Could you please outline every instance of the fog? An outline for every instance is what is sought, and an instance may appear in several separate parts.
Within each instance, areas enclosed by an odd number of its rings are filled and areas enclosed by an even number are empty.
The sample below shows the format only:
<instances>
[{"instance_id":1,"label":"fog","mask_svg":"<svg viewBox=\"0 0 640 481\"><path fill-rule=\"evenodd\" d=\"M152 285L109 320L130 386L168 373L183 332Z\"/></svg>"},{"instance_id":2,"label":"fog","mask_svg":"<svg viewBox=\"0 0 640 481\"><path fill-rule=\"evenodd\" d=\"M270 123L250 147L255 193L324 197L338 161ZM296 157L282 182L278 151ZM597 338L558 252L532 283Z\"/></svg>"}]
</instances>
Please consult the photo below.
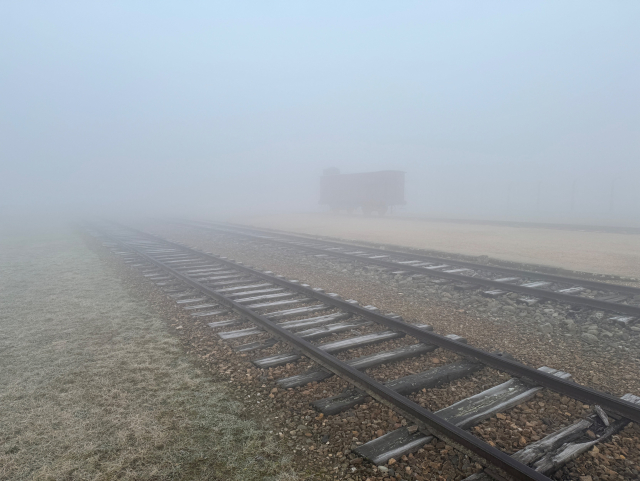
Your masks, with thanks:
<instances>
[{"instance_id":1,"label":"fog","mask_svg":"<svg viewBox=\"0 0 640 481\"><path fill-rule=\"evenodd\" d=\"M251 213L323 210L318 204L319 178L324 168L337 167L344 173L392 169L406 171L406 206L395 210L396 215L624 224L640 224L640 2L597 2L26 2L0 3L0 208L4 214L44 213L224 216Z\"/></svg>"}]
</instances>

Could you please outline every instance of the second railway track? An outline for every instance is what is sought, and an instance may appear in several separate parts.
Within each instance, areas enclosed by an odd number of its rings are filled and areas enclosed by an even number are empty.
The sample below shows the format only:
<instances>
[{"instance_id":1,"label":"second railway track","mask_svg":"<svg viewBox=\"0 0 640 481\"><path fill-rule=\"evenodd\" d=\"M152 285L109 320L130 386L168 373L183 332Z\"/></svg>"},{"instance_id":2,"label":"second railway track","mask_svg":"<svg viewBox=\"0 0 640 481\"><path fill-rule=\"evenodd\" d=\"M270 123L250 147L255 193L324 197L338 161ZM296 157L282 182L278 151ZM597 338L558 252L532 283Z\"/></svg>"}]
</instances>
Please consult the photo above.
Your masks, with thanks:
<instances>
[{"instance_id":1,"label":"second railway track","mask_svg":"<svg viewBox=\"0 0 640 481\"><path fill-rule=\"evenodd\" d=\"M619 398L581 386L569 380L569 374L549 369L532 369L501 355L493 354L466 345L461 337L435 335L429 327L412 325L392 314L383 314L372 306L361 306L355 302L267 272L258 271L227 259L207 254L136 231L120 230L112 234L109 243L131 264L144 270L144 275L158 285L196 320L223 318L208 324L224 339L234 344L236 351L252 354L255 367L267 371L308 358L317 363L316 368L276 381L283 390L325 381L335 374L354 386L343 393L314 401L313 406L323 415L330 416L363 403L369 395L390 407L411 422L356 447L354 453L384 468L385 463L416 451L435 437L446 442L485 465L487 474L497 478L501 475L513 479L548 479L543 475L555 472L576 455L607 439L631 420L640 422L640 399L632 395ZM473 436L468 429L484 420L523 404L543 388L549 388L568 397L604 409L525 446L511 457ZM417 391L424 391L470 376L486 365L512 375L512 379L432 413L408 397ZM460 358L455 362L380 383L363 372L382 364L397 363L424 355L437 349L457 354ZM353 358L341 359L339 354L370 346L381 346L399 339L412 339L411 343ZM278 340L290 347L284 352L272 352ZM329 335L336 340L322 342Z\"/></svg>"},{"instance_id":2,"label":"second railway track","mask_svg":"<svg viewBox=\"0 0 640 481\"><path fill-rule=\"evenodd\" d=\"M292 234L275 233L258 229L225 224L181 221L182 225L248 238L260 242L312 253L317 256L338 258L365 265L375 265L402 276L425 276L438 278L451 283L460 290L479 290L484 297L498 298L510 292L519 294L518 302L531 306L545 300L610 312L610 320L622 327L640 326L640 288L591 280L489 265L398 251L353 245L341 242L310 238Z\"/></svg>"}]
</instances>

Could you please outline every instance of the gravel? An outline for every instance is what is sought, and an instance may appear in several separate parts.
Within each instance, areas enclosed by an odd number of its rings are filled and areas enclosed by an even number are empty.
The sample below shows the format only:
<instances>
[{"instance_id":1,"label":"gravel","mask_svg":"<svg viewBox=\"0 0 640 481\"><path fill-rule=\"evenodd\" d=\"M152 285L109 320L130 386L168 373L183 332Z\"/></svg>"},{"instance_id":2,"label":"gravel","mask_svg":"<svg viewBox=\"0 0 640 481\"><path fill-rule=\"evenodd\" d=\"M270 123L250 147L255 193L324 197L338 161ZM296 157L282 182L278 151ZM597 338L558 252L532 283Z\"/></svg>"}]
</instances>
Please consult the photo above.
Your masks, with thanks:
<instances>
[{"instance_id":1,"label":"gravel","mask_svg":"<svg viewBox=\"0 0 640 481\"><path fill-rule=\"evenodd\" d=\"M394 311L409 322L431 324L437 333L462 335L473 345L492 351L507 352L519 360L536 367L544 365L569 372L580 383L618 395L640 392L640 377L638 368L637 335L629 330L621 331L602 324L603 313L592 312L571 319L568 308L549 304L531 307L516 305L511 298L487 299L468 292L458 293L445 284L434 284L423 278L411 280L401 276L392 276L377 269L355 268L348 263L305 255L291 251L197 231L156 227L157 233L204 250L228 256L262 269L267 269L361 302L377 306L384 312ZM212 372L224 378L241 393L249 414L260 416L274 426L274 433L290 449L309 476L321 479L384 479L392 474L399 479L461 479L479 467L459 453L436 442L417 453L388 466L389 471L356 461L351 449L407 422L374 401L327 419L310 408L309 401L337 394L349 386L337 377L288 391L276 390L275 379L306 371L314 366L311 360L263 371L248 362L255 353L237 355L232 351L230 343L219 340L203 320L188 317L171 301L159 295L178 325L185 326L176 333L206 360ZM535 440L591 412L592 407L564 400L555 393L544 390L533 400L479 425L473 430L477 435L509 452L519 449L522 443ZM459 380L446 387L413 394L412 398L429 409L437 409L506 380L506 375L485 369L470 378ZM626 449L625 460L608 461L619 478L606 471L592 479L630 479L626 470L637 469L640 438L633 425L623 432L632 441L615 443L615 437L609 450L617 457ZM421 357L368 370L379 381L398 377L454 360L455 356L438 351ZM381 346L369 346L338 355L344 359L379 351ZM557 476L575 479L584 474L581 467L569 467ZM259 353L259 357L289 350L277 345ZM386 343L385 349L411 342L405 338ZM582 339L582 333L596 337L599 341L592 343ZM611 337L624 348L612 348ZM320 342L339 338L335 335Z\"/></svg>"},{"instance_id":2,"label":"gravel","mask_svg":"<svg viewBox=\"0 0 640 481\"><path fill-rule=\"evenodd\" d=\"M584 271L637 278L640 271L640 235L605 232L591 232L533 227L518 227L436 221L395 217L379 218L367 218L360 216L339 216L323 214L291 214L233 219L241 224L311 235L326 236L358 242L365 242L430 250L440 254L456 253L475 257L482 261L499 260L525 264L543 265L570 270Z\"/></svg>"}]
</instances>

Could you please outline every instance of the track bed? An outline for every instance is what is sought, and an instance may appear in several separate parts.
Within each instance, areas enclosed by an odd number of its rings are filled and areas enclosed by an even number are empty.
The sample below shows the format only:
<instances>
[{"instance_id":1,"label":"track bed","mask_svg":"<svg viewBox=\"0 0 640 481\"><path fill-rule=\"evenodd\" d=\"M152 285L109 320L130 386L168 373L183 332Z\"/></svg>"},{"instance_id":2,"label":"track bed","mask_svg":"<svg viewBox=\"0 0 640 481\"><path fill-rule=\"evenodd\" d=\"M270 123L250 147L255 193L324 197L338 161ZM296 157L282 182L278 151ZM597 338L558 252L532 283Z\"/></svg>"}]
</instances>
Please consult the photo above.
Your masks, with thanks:
<instances>
[{"instance_id":1,"label":"track bed","mask_svg":"<svg viewBox=\"0 0 640 481\"><path fill-rule=\"evenodd\" d=\"M634 418L636 397L627 396L628 402L587 390L565 380L569 374L553 369L532 370L506 358L465 346L463 337L433 335L429 326L406 323L393 314L382 315L374 306L366 306L266 273L250 269L227 260L208 256L154 239L129 235L120 239L136 254L127 261L148 270L146 274L170 295L201 302L195 291L208 295L213 305L200 308L212 310L210 326L236 352L249 357L262 378L274 381L284 368L289 375L277 378L280 389L309 396L321 389L324 397L312 400L317 415L312 418L325 426L330 418L357 407L357 417L376 406L391 408L399 422L383 426L371 423L376 430L367 442L356 440L348 451L350 465L359 466L362 458L376 463L370 470L384 474L390 467L410 459L417 452L425 453L442 441L458 448L458 477L476 470L479 453L491 459L489 469L510 469L525 479L538 479L535 474L471 435L469 429L491 440L491 427L482 423L506 419L516 408L530 414L529 439L521 434L515 447L544 445L546 435L553 434L553 423L533 419L540 409L527 404L546 395L545 385L582 400L579 405L568 397L574 412L564 411L565 421L587 422L589 405L581 402L600 403L608 409L612 420L615 412ZM430 396L445 384L449 393L458 391L456 382L462 396L435 415L421 405L423 395ZM286 388L292 377L316 371L339 374ZM588 436L589 430L600 443L612 436L593 419L581 435ZM255 293L257 281L270 284L266 289L284 288L295 295L274 297L274 292ZM243 280L252 296L228 298L216 289L229 293L231 286L241 287ZM361 352L374 347L392 358L376 366L375 352ZM318 324L314 328L295 331L293 325L303 319ZM528 460L531 466L558 446L548 445L535 460ZM417 344L426 346L412 355L401 351ZM391 371L374 371L384 364L401 366ZM190 316L201 323L207 317L191 311ZM275 400L280 392L276 386L268 394ZM411 466L407 465L402 475L412 476ZM315 437L311 429L303 435L308 439ZM343 393L346 381L354 387ZM349 315L349 319L336 319L341 313ZM564 467L552 465L553 473ZM347 351L353 355L340 359ZM354 368L359 362L363 371ZM302 312L311 307L315 312ZM513 452L514 445L505 450Z\"/></svg>"}]
</instances>

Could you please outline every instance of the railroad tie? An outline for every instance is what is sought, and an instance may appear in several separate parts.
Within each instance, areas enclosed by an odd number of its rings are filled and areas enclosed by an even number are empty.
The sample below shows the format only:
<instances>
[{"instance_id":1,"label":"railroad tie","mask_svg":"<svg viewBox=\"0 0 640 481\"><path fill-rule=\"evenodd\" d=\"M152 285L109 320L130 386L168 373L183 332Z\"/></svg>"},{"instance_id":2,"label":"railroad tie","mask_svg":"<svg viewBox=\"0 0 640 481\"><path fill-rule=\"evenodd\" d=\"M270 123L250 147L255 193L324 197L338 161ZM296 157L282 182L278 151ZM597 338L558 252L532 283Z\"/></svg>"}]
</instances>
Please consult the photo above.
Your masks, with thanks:
<instances>
[{"instance_id":1,"label":"railroad tie","mask_svg":"<svg viewBox=\"0 0 640 481\"><path fill-rule=\"evenodd\" d=\"M506 382L458 402L435 413L448 422L464 429L480 422L489 417L527 401L543 388L539 386L532 387L517 379L513 378ZM419 430L412 433L407 427L402 427L373 440L358 447L354 450L358 455L369 460L377 465L385 464L390 458L396 458L415 451L432 440L435 436L423 434ZM565 379L570 378L570 374L543 366L539 370Z\"/></svg>"},{"instance_id":2,"label":"railroad tie","mask_svg":"<svg viewBox=\"0 0 640 481\"><path fill-rule=\"evenodd\" d=\"M218 265L205 264L203 265L193 266L189 266L184 272L188 275L200 275L204 273L214 272L214 273L218 272L222 272L230 268Z\"/></svg>"},{"instance_id":3,"label":"railroad tie","mask_svg":"<svg viewBox=\"0 0 640 481\"><path fill-rule=\"evenodd\" d=\"M240 274L236 273L235 274L225 275L219 275L200 278L199 281L201 282L208 281L206 282L214 281L219 281L235 279L246 277L248 277L244 274ZM215 284L215 282L211 283Z\"/></svg>"},{"instance_id":4,"label":"railroad tie","mask_svg":"<svg viewBox=\"0 0 640 481\"><path fill-rule=\"evenodd\" d=\"M217 309L217 310L201 312L192 313L191 316L194 317L206 317L229 313L231 311L228 309Z\"/></svg>"},{"instance_id":5,"label":"railroad tie","mask_svg":"<svg viewBox=\"0 0 640 481\"><path fill-rule=\"evenodd\" d=\"M558 290L557 292L565 294L569 294L571 295L576 294L585 290L585 288L579 286L576 286L572 287Z\"/></svg>"},{"instance_id":6,"label":"railroad tie","mask_svg":"<svg viewBox=\"0 0 640 481\"><path fill-rule=\"evenodd\" d=\"M522 279L519 277L503 277L505 278L501 278L495 279L496 282L511 283L515 283L520 281Z\"/></svg>"},{"instance_id":7,"label":"railroad tie","mask_svg":"<svg viewBox=\"0 0 640 481\"><path fill-rule=\"evenodd\" d=\"M188 310L202 309L212 307L219 307L219 305L215 303L204 303L206 304L201 304L190 306L183 307L183 309Z\"/></svg>"},{"instance_id":8,"label":"railroad tie","mask_svg":"<svg viewBox=\"0 0 640 481\"><path fill-rule=\"evenodd\" d=\"M341 323L331 324L321 328L308 329L304 331L301 331L297 334L302 338L307 339L311 339L325 336L364 325L371 324L370 322L360 321L355 321L348 323ZM218 333L219 337L223 339L232 339L250 336L260 334L265 332L261 327L254 326L249 328L233 331L222 332ZM327 316L321 316L312 321L312 325L325 324L341 316L335 314ZM289 324L294 326L298 326L302 323L299 321L291 321L280 323L280 326L286 328L285 324Z\"/></svg>"},{"instance_id":9,"label":"railroad tie","mask_svg":"<svg viewBox=\"0 0 640 481\"><path fill-rule=\"evenodd\" d=\"M362 370L380 365L385 363L394 362L421 355L433 351L439 347L435 345L419 343L373 354L356 358L346 361L347 364L357 369ZM332 372L325 369L309 370L308 372L278 380L277 384L284 388L290 388L302 386L315 381L317 382L333 376ZM451 334L444 336L462 343L467 343L466 339L456 335Z\"/></svg>"},{"instance_id":10,"label":"railroad tie","mask_svg":"<svg viewBox=\"0 0 640 481\"><path fill-rule=\"evenodd\" d=\"M609 322L610 321L616 324L621 327L631 327L637 321L637 317L625 316L616 316L609 318Z\"/></svg>"},{"instance_id":11,"label":"railroad tie","mask_svg":"<svg viewBox=\"0 0 640 481\"><path fill-rule=\"evenodd\" d=\"M335 321L344 320L352 317L352 313L344 313L340 312L338 313L330 314L326 315L303 319L299 320L287 321L279 323L280 326L286 329L291 330L307 327L311 327L324 324Z\"/></svg>"},{"instance_id":12,"label":"railroad tie","mask_svg":"<svg viewBox=\"0 0 640 481\"><path fill-rule=\"evenodd\" d=\"M294 308L268 313L264 316L273 320L285 319L283 318L298 316L326 310L333 308L324 304L317 304L311 306Z\"/></svg>"},{"instance_id":13,"label":"railroad tie","mask_svg":"<svg viewBox=\"0 0 640 481\"><path fill-rule=\"evenodd\" d=\"M629 296L614 294L609 294L611 295L600 296L602 297L597 297L596 300L609 302L612 303L618 303L623 301L627 299L628 297Z\"/></svg>"},{"instance_id":14,"label":"railroad tie","mask_svg":"<svg viewBox=\"0 0 640 481\"><path fill-rule=\"evenodd\" d=\"M328 336L332 334L342 332L360 327L367 326L373 324L371 321L357 320L348 322L336 323L304 330L297 333L298 336L303 339L310 340L316 339Z\"/></svg>"},{"instance_id":15,"label":"railroad tie","mask_svg":"<svg viewBox=\"0 0 640 481\"><path fill-rule=\"evenodd\" d=\"M177 260L161 261L164 262L166 264L178 264L176 263L183 264L187 264L197 262L201 262L201 260L196 258L197 259L185 259Z\"/></svg>"},{"instance_id":16,"label":"railroad tie","mask_svg":"<svg viewBox=\"0 0 640 481\"><path fill-rule=\"evenodd\" d=\"M392 331L384 331L376 333L363 335L323 344L316 346L320 349L328 353L335 353L354 348L403 337L404 333ZM254 365L260 368L267 369L271 367L275 367L295 361L301 357L298 353L285 353L252 361Z\"/></svg>"},{"instance_id":17,"label":"railroad tie","mask_svg":"<svg viewBox=\"0 0 640 481\"><path fill-rule=\"evenodd\" d=\"M226 288L218 289L214 292L221 293L223 293L243 290L246 289L251 289L270 286L273 284L267 283L259 283L257 284L248 284Z\"/></svg>"},{"instance_id":18,"label":"railroad tie","mask_svg":"<svg viewBox=\"0 0 640 481\"><path fill-rule=\"evenodd\" d=\"M251 309L268 308L283 305L287 305L303 303L312 302L312 299L308 298L299 298L301 299L283 300L270 302L266 302L247 305L248 308Z\"/></svg>"},{"instance_id":19,"label":"railroad tie","mask_svg":"<svg viewBox=\"0 0 640 481\"><path fill-rule=\"evenodd\" d=\"M214 276L233 275L239 274L236 270L230 269L227 267L224 268L211 270L193 274L189 277L198 278L203 278L209 276L209 272L213 273Z\"/></svg>"},{"instance_id":20,"label":"railroad tie","mask_svg":"<svg viewBox=\"0 0 640 481\"><path fill-rule=\"evenodd\" d=\"M236 303L242 304L271 299L277 299L291 297L298 295L297 293L293 292L282 292L276 293L241 298L235 300Z\"/></svg>"},{"instance_id":21,"label":"railroad tie","mask_svg":"<svg viewBox=\"0 0 640 481\"><path fill-rule=\"evenodd\" d=\"M195 266L195 268L190 268L190 270L185 271L185 275L190 275L215 272L218 272L226 268L221 267L209 266L208 266L204 265L206 266Z\"/></svg>"},{"instance_id":22,"label":"railroad tie","mask_svg":"<svg viewBox=\"0 0 640 481\"><path fill-rule=\"evenodd\" d=\"M534 282L529 282L521 285L521 287L534 288L538 288L550 286L551 282L543 281L532 281Z\"/></svg>"},{"instance_id":23,"label":"railroad tie","mask_svg":"<svg viewBox=\"0 0 640 481\"><path fill-rule=\"evenodd\" d=\"M393 331L383 331L380 332L362 335L318 345L319 349L332 354L355 348L404 337L405 333ZM276 367L299 359L301 356L295 353L285 353L252 361L257 367L264 368ZM426 325L419 325L415 327L429 331L433 330L432 326Z\"/></svg>"},{"instance_id":24,"label":"railroad tie","mask_svg":"<svg viewBox=\"0 0 640 481\"><path fill-rule=\"evenodd\" d=\"M485 367L481 363L464 360L434 368L420 373L410 375L386 382L383 384L404 396L422 389L430 389L445 383L467 376ZM365 400L368 394L358 389L350 389L340 395L318 400L311 403L314 408L326 415L333 415L349 409Z\"/></svg>"},{"instance_id":25,"label":"railroad tie","mask_svg":"<svg viewBox=\"0 0 640 481\"><path fill-rule=\"evenodd\" d=\"M181 299L174 301L178 304L189 304L191 303L203 301L207 299L206 297L199 297L197 298Z\"/></svg>"},{"instance_id":26,"label":"railroad tie","mask_svg":"<svg viewBox=\"0 0 640 481\"><path fill-rule=\"evenodd\" d=\"M252 295L272 293L276 292L280 292L284 290L284 288L278 287L271 287L267 288L251 290L247 291L226 293L225 296L229 298L233 298L235 297Z\"/></svg>"},{"instance_id":27,"label":"railroad tie","mask_svg":"<svg viewBox=\"0 0 640 481\"><path fill-rule=\"evenodd\" d=\"M390 331L385 331L358 336L318 345L318 348L328 353L336 353L355 348L378 343L393 339L404 337L406 333L388 330ZM430 325L428 327L432 329Z\"/></svg>"},{"instance_id":28,"label":"railroad tie","mask_svg":"<svg viewBox=\"0 0 640 481\"><path fill-rule=\"evenodd\" d=\"M597 414L592 414L586 418L578 421L571 425L564 427L540 440L530 444L512 455L514 459L524 464L531 466L537 471L543 474L547 474L555 471L572 459L585 452L593 446L604 441L624 428L630 421L625 418L619 418L606 427ZM476 473L462 481L488 481L493 479L483 473ZM640 406L640 397L629 393L622 396L621 399ZM589 430L597 437L593 440L587 433Z\"/></svg>"},{"instance_id":29,"label":"railroad tie","mask_svg":"<svg viewBox=\"0 0 640 481\"><path fill-rule=\"evenodd\" d=\"M206 285L208 287L215 290L217 293L219 287L241 284L245 284L248 282L255 282L251 280L244 277L243 278L231 280L214 282L207 282Z\"/></svg>"},{"instance_id":30,"label":"railroad tie","mask_svg":"<svg viewBox=\"0 0 640 481\"><path fill-rule=\"evenodd\" d=\"M493 290L485 291L481 294L484 296L493 298L501 296L507 293L506 292L506 291L495 289Z\"/></svg>"}]
</instances>

